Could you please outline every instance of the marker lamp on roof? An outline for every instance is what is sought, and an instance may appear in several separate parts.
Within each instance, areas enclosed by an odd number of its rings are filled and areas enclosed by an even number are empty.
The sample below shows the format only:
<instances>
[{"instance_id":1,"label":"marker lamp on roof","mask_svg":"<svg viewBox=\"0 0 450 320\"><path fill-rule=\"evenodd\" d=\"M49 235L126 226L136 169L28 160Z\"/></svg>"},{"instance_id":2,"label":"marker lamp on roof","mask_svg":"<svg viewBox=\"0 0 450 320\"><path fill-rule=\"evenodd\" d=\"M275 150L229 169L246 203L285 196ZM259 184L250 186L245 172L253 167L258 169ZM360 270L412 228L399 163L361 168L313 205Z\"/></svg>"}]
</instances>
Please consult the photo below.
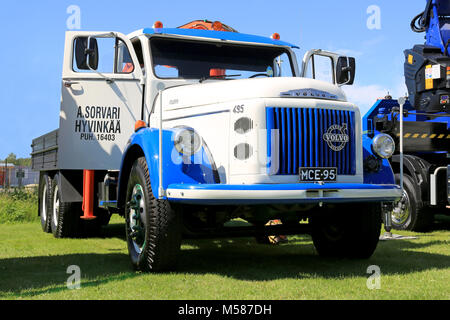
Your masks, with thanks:
<instances>
[{"instance_id":1,"label":"marker lamp on roof","mask_svg":"<svg viewBox=\"0 0 450 320\"><path fill-rule=\"evenodd\" d=\"M153 26L154 29L159 29L163 28L163 23L160 21L156 21Z\"/></svg>"},{"instance_id":2,"label":"marker lamp on roof","mask_svg":"<svg viewBox=\"0 0 450 320\"><path fill-rule=\"evenodd\" d=\"M224 30L223 27L222 23L218 21L215 21L212 25L213 30L218 31L222 31Z\"/></svg>"}]
</instances>

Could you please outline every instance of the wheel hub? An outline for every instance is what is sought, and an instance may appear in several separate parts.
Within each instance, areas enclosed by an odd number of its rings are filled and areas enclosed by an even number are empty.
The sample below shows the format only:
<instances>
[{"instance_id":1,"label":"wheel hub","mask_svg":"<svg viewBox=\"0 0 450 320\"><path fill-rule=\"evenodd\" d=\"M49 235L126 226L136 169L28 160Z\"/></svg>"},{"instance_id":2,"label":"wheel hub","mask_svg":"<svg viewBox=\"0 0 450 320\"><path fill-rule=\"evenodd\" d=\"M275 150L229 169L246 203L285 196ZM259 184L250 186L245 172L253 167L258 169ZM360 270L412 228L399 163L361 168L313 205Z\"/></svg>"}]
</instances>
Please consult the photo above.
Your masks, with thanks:
<instances>
[{"instance_id":1,"label":"wheel hub","mask_svg":"<svg viewBox=\"0 0 450 320\"><path fill-rule=\"evenodd\" d=\"M46 202L47 196L47 187L48 186L44 185L42 195L42 200L41 215L44 221L48 220L47 219L47 200Z\"/></svg>"},{"instance_id":2,"label":"wheel hub","mask_svg":"<svg viewBox=\"0 0 450 320\"><path fill-rule=\"evenodd\" d=\"M392 219L392 223L396 225L403 225L409 218L411 213L411 209L410 200L408 194L404 189L403 191L402 197L399 201L394 204L394 208L391 215Z\"/></svg>"},{"instance_id":3,"label":"wheel hub","mask_svg":"<svg viewBox=\"0 0 450 320\"><path fill-rule=\"evenodd\" d=\"M143 190L141 185L137 184L133 189L130 201L128 202L129 212L129 235L132 240L135 250L139 253L141 253L145 243L145 224L144 217L143 213L145 212L145 203Z\"/></svg>"},{"instance_id":4,"label":"wheel hub","mask_svg":"<svg viewBox=\"0 0 450 320\"><path fill-rule=\"evenodd\" d=\"M53 213L52 218L53 216L53 222L56 227L58 225L58 221L60 206L59 190L57 186L56 187L54 191L53 206Z\"/></svg>"}]
</instances>

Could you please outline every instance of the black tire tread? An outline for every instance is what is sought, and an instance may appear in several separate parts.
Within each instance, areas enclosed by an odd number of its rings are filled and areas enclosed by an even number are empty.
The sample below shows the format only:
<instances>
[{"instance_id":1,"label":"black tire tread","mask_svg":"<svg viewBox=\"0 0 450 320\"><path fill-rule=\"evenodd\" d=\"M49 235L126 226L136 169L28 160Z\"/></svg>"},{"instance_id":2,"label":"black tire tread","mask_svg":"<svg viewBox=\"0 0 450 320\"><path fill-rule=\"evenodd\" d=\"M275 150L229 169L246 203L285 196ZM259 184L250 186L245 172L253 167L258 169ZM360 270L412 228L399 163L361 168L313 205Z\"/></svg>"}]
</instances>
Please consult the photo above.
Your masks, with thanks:
<instances>
[{"instance_id":1,"label":"black tire tread","mask_svg":"<svg viewBox=\"0 0 450 320\"><path fill-rule=\"evenodd\" d=\"M141 256L135 265L137 269L148 272L159 272L172 270L176 265L181 243L181 216L173 209L168 201L156 199L152 191L149 171L145 157L141 157L135 163L131 172L132 174L140 169L144 179L143 183L147 186L144 189L146 199L148 215L148 222L146 228L146 246L144 246Z\"/></svg>"},{"instance_id":2,"label":"black tire tread","mask_svg":"<svg viewBox=\"0 0 450 320\"><path fill-rule=\"evenodd\" d=\"M356 259L367 259L371 257L377 246L381 230L381 204L373 203L375 204L349 205L340 207L344 212L322 212L315 216L311 217L313 243L320 256ZM342 237L331 241L325 234L324 228L331 219L339 219L339 226L342 231Z\"/></svg>"},{"instance_id":3,"label":"black tire tread","mask_svg":"<svg viewBox=\"0 0 450 320\"><path fill-rule=\"evenodd\" d=\"M80 237L80 226L81 222L80 217L81 208L79 203L74 203L62 202L60 199L60 203L58 219L58 224L55 226L51 221L51 226L52 232L55 238L65 238ZM56 176L52 181L51 196L51 211L53 215L53 206L54 194L58 180Z\"/></svg>"}]
</instances>

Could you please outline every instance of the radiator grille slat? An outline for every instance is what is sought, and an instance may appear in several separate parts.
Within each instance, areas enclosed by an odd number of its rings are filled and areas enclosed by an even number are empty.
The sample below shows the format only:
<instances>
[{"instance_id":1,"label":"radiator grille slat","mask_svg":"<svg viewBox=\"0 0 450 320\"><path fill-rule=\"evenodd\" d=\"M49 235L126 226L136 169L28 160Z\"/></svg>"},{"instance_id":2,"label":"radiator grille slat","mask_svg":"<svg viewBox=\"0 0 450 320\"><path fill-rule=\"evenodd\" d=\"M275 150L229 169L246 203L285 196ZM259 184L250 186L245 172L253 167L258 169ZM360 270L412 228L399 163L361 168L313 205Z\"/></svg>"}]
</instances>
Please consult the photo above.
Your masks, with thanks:
<instances>
[{"instance_id":1,"label":"radiator grille slat","mask_svg":"<svg viewBox=\"0 0 450 320\"><path fill-rule=\"evenodd\" d=\"M268 156L279 154L278 162L279 166L276 171L268 171L278 175L299 175L299 167L337 167L339 175L356 175L355 122L355 114L351 111L328 109L306 108L288 108L268 107L266 111L268 135ZM346 125L347 130L343 132L348 135L349 141L342 150L333 150L324 139L324 135L333 125L337 125L342 129ZM276 145L272 145L272 130L278 131L278 141L273 141ZM339 149L340 143L336 142L331 142L333 146ZM331 133L341 133L336 130Z\"/></svg>"}]
</instances>

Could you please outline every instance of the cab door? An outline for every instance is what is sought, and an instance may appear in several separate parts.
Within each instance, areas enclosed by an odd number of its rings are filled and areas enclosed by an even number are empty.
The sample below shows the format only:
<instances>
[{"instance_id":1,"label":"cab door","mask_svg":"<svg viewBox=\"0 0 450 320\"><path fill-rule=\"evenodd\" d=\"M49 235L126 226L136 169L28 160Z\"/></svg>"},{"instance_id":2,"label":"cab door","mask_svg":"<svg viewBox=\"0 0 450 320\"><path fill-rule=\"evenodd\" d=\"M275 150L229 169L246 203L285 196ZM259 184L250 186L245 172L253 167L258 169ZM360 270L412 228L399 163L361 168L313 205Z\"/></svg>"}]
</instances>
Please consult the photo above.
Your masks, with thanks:
<instances>
[{"instance_id":1,"label":"cab door","mask_svg":"<svg viewBox=\"0 0 450 320\"><path fill-rule=\"evenodd\" d=\"M144 76L130 40L123 34L115 32L66 32L65 53L63 70L60 127L58 138L58 160L60 169L73 170L85 169L90 170L119 170L121 162L122 155L128 140L134 131L134 125L137 120L141 120L143 111Z\"/></svg>"}]
</instances>

